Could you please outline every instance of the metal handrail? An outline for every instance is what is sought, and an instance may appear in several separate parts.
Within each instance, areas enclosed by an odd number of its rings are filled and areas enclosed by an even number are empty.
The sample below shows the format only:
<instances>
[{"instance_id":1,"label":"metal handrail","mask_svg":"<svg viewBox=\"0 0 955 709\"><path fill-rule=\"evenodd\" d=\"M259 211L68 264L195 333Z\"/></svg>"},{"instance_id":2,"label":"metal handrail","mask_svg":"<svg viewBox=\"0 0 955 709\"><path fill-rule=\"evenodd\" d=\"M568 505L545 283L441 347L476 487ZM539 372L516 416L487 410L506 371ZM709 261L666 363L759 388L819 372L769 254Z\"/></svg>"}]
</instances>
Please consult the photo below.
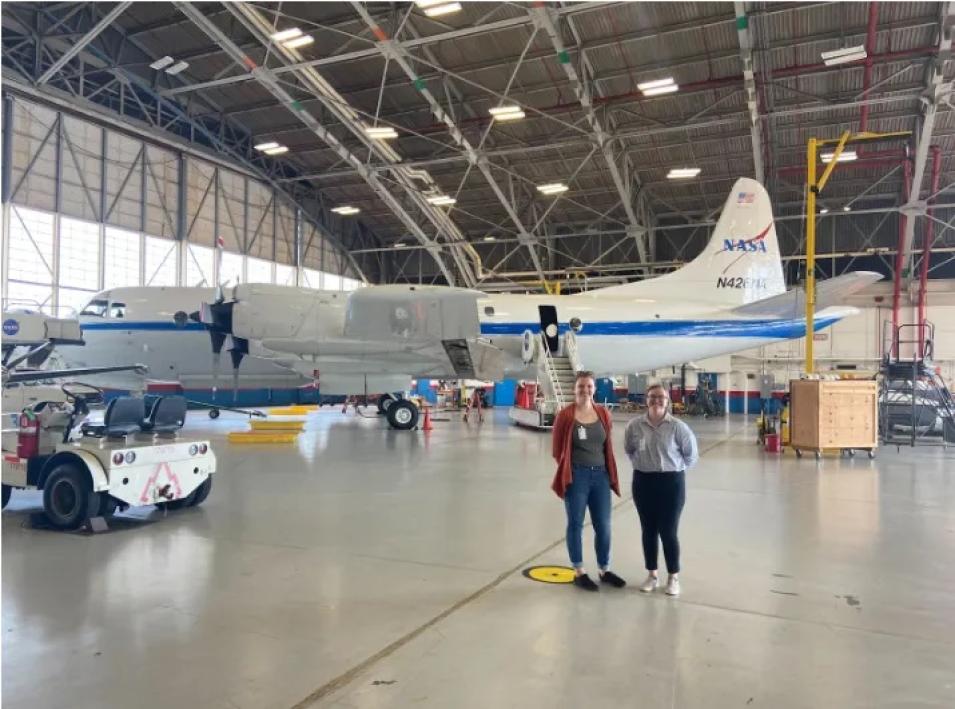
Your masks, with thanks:
<instances>
[{"instance_id":1,"label":"metal handrail","mask_svg":"<svg viewBox=\"0 0 955 709\"><path fill-rule=\"evenodd\" d=\"M559 403L563 402L564 397L553 361L552 354L549 348L546 335L542 332L539 336L539 343L542 348L544 367L554 393L556 401Z\"/></svg>"}]
</instances>

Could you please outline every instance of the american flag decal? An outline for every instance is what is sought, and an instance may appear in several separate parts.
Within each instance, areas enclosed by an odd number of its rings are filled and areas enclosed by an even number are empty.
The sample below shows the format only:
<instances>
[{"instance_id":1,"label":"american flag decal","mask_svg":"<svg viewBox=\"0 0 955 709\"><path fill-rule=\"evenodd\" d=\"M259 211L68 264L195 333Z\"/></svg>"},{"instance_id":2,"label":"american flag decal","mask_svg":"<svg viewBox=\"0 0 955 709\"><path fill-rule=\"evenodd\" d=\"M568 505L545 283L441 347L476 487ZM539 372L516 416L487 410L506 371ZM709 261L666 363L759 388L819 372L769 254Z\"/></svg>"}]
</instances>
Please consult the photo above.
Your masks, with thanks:
<instances>
[{"instance_id":1,"label":"american flag decal","mask_svg":"<svg viewBox=\"0 0 955 709\"><path fill-rule=\"evenodd\" d=\"M737 204L744 205L742 204L748 205L753 204L755 199L755 193L743 192L739 192L737 199Z\"/></svg>"}]
</instances>

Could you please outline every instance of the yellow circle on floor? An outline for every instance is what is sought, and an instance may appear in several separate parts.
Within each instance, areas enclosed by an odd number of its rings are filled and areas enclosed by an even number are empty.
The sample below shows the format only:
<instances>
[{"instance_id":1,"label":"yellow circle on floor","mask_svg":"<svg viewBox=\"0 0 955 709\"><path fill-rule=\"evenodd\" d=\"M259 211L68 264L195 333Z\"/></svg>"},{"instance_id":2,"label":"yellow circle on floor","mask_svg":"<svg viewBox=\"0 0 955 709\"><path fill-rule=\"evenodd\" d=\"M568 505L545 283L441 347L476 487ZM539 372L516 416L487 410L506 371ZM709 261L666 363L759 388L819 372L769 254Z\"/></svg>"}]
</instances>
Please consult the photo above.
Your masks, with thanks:
<instances>
[{"instance_id":1,"label":"yellow circle on floor","mask_svg":"<svg viewBox=\"0 0 955 709\"><path fill-rule=\"evenodd\" d=\"M526 568L522 573L525 577L539 582L555 584L566 584L574 582L575 572L573 568L558 566L538 566Z\"/></svg>"}]
</instances>

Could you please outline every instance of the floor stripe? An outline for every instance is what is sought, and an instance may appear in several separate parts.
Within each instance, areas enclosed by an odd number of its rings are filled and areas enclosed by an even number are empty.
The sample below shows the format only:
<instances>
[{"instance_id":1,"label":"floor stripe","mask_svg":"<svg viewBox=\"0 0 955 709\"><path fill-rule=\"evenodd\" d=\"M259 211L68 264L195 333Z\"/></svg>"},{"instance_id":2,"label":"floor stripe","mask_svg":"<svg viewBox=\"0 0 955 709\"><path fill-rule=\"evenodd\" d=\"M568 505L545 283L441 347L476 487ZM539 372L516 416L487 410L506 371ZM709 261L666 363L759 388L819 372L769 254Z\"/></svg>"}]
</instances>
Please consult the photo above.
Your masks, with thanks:
<instances>
[{"instance_id":1,"label":"floor stripe","mask_svg":"<svg viewBox=\"0 0 955 709\"><path fill-rule=\"evenodd\" d=\"M345 687L367 670L388 657L457 611L488 594L510 577L517 574L540 557L565 543L565 537L561 538L500 574L493 580L432 618L320 687L290 708L293 709L307 709L336 691ZM701 456L746 432L744 428L700 450ZM614 510L631 501L629 497L621 500L614 506Z\"/></svg>"}]
</instances>

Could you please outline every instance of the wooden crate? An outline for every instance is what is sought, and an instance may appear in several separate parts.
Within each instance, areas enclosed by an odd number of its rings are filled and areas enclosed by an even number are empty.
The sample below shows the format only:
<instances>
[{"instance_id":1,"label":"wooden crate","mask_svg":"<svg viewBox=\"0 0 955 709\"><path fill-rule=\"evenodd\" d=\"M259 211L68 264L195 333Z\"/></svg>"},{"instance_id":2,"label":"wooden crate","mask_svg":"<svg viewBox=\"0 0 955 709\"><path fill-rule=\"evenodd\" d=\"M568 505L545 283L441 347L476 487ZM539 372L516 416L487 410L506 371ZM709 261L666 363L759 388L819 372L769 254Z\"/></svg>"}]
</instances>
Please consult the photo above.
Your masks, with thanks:
<instances>
[{"instance_id":1,"label":"wooden crate","mask_svg":"<svg viewBox=\"0 0 955 709\"><path fill-rule=\"evenodd\" d=\"M862 449L871 450L877 447L878 423L878 397L877 382L873 380L842 380L836 381L794 380L790 382L791 398L791 447L797 450L820 451L824 449Z\"/></svg>"}]
</instances>

